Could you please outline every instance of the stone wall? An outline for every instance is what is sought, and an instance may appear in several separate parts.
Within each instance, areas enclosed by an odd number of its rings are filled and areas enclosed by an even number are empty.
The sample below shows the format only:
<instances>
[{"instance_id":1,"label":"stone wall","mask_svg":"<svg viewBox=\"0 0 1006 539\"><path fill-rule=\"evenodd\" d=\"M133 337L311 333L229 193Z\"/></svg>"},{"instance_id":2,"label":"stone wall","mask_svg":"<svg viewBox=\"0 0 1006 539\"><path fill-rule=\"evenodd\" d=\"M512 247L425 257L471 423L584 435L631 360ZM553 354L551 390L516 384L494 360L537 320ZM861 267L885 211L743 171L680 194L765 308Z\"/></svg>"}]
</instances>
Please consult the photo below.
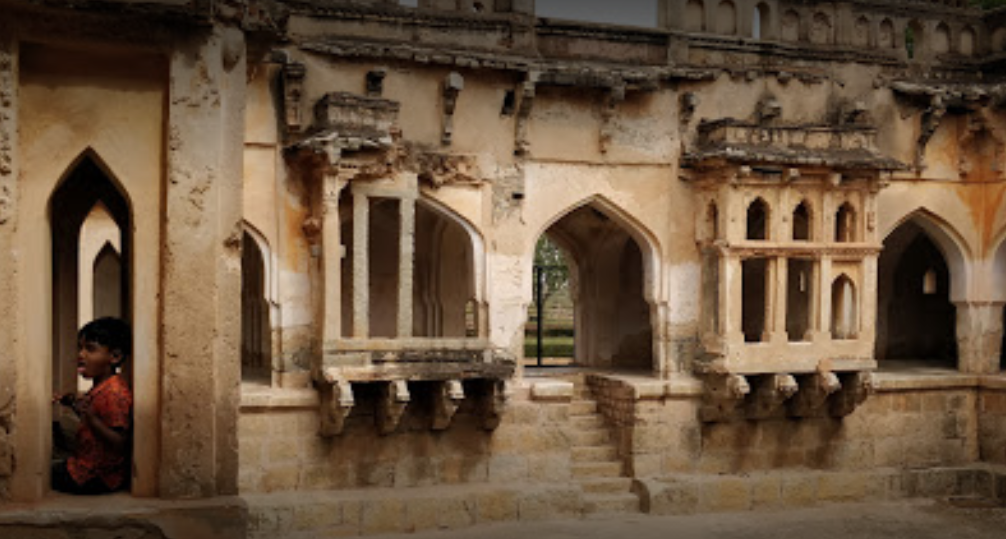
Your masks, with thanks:
<instances>
[{"instance_id":1,"label":"stone wall","mask_svg":"<svg viewBox=\"0 0 1006 539\"><path fill-rule=\"evenodd\" d=\"M374 418L375 395L363 384L355 384L354 391L357 401L347 420L344 433L328 439L319 435L318 397L314 390L285 391L275 390L257 394L245 392L238 428L240 451L240 492L245 493L263 493L300 490L333 490L371 488L408 488L434 485L489 484L526 485L564 484L569 482L571 457L567 437L568 398L551 401L532 401L527 387L517 389L509 401L501 425L493 432L482 429L473 413L470 399L463 400L448 429L439 432L430 430L430 418L423 387L411 384L412 399L396 431L386 436L379 435Z\"/></svg>"},{"instance_id":2,"label":"stone wall","mask_svg":"<svg viewBox=\"0 0 1006 539\"><path fill-rule=\"evenodd\" d=\"M980 457L982 461L995 464L1006 464L1006 382L1001 379L989 380L984 382L978 396L979 418L979 443Z\"/></svg>"}]
</instances>

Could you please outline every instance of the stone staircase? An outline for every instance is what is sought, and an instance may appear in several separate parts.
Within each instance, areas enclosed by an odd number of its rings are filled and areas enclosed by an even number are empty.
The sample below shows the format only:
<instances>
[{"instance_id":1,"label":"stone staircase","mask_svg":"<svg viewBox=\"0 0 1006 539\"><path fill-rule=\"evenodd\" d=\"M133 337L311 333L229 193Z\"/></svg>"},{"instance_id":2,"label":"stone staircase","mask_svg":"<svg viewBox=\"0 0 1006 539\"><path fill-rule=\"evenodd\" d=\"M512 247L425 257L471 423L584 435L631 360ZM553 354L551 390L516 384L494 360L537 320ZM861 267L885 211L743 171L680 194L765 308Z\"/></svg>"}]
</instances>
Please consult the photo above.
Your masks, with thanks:
<instances>
[{"instance_id":1,"label":"stone staircase","mask_svg":"<svg viewBox=\"0 0 1006 539\"><path fill-rule=\"evenodd\" d=\"M571 446L571 462L572 479L581 486L584 498L584 514L628 513L639 512L639 498L631 492L632 478L624 477L622 464L617 455L617 450L610 430L598 410L598 406L582 378L574 379L574 396L569 408L568 429Z\"/></svg>"}]
</instances>

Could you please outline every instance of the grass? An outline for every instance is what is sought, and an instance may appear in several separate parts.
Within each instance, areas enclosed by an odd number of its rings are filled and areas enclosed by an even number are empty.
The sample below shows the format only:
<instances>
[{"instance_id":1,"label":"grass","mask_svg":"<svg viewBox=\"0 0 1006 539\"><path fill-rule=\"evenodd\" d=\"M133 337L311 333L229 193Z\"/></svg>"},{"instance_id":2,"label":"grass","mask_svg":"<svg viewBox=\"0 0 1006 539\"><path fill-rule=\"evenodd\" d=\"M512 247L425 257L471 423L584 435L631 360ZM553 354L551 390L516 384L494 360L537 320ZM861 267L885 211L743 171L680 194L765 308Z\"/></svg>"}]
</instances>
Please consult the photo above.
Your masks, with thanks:
<instances>
[{"instance_id":1,"label":"grass","mask_svg":"<svg viewBox=\"0 0 1006 539\"><path fill-rule=\"evenodd\" d=\"M552 358L570 358L574 357L574 339L572 335L550 335L546 334L543 338L542 346L543 350L543 357ZM537 357L537 340L535 335L532 334L525 337L525 357L530 360Z\"/></svg>"}]
</instances>

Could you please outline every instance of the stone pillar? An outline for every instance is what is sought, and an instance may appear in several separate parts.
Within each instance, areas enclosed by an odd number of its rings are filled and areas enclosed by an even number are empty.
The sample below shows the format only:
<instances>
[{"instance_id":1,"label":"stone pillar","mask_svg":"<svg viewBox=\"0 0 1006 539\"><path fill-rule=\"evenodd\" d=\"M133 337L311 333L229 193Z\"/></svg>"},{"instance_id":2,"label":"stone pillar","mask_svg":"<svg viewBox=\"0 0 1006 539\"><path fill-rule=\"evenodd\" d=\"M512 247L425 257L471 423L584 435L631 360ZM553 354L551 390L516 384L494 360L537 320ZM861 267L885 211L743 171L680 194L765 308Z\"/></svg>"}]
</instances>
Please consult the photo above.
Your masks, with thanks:
<instances>
[{"instance_id":1,"label":"stone pillar","mask_svg":"<svg viewBox=\"0 0 1006 539\"><path fill-rule=\"evenodd\" d=\"M353 288L353 338L367 338L369 334L369 260L368 256L369 232L369 197L354 187L353 192L353 252L352 256Z\"/></svg>"},{"instance_id":2,"label":"stone pillar","mask_svg":"<svg viewBox=\"0 0 1006 539\"><path fill-rule=\"evenodd\" d=\"M341 337L342 331L342 266L343 250L339 209L339 201L342 190L346 184L345 180L340 180L337 174L326 174L324 182L322 238L323 258L323 274L322 278L324 291L322 336L323 346Z\"/></svg>"},{"instance_id":3,"label":"stone pillar","mask_svg":"<svg viewBox=\"0 0 1006 539\"><path fill-rule=\"evenodd\" d=\"M818 317L820 321L819 332L821 340L831 340L832 312L832 260L830 256L823 256L821 260L818 273L817 290L819 299L817 303L818 309Z\"/></svg>"},{"instance_id":4,"label":"stone pillar","mask_svg":"<svg viewBox=\"0 0 1006 539\"><path fill-rule=\"evenodd\" d=\"M397 321L397 336L401 338L411 337L413 333L413 298L414 276L415 224L415 211L416 199L411 197L399 198L400 220L399 251L399 276L398 283L399 289Z\"/></svg>"},{"instance_id":5,"label":"stone pillar","mask_svg":"<svg viewBox=\"0 0 1006 539\"><path fill-rule=\"evenodd\" d=\"M24 464L40 460L39 455L45 454L40 440L38 414L43 412L24 390L19 391L19 368L27 368L18 364L22 354L15 354L19 323L16 281L16 258L10 255L13 249L14 221L16 216L18 164L17 146L18 126L18 41L14 38L13 23L0 20L0 254L0 291L0 314L5 322L0 325L0 398L0 502L13 496L22 499L32 499L41 495L36 484L38 470L25 469L18 471L15 481L21 488L12 485L11 479L15 472L15 462ZM30 410L35 407L36 421L34 425L15 416L15 410ZM37 443L26 443L28 435ZM16 429L19 424L24 426L20 432ZM16 455L14 440L18 441Z\"/></svg>"},{"instance_id":6,"label":"stone pillar","mask_svg":"<svg viewBox=\"0 0 1006 539\"><path fill-rule=\"evenodd\" d=\"M958 349L958 368L960 372L970 374L991 374L1000 372L1000 359L1003 330L1003 302L982 303L970 302L956 302L956 330Z\"/></svg>"},{"instance_id":7,"label":"stone pillar","mask_svg":"<svg viewBox=\"0 0 1006 539\"><path fill-rule=\"evenodd\" d=\"M243 157L246 75L244 35L237 29L217 27L193 35L177 46L170 59L165 195L165 219L162 267L162 335L163 340L159 494L167 498L187 498L237 494L238 461L237 420L240 397L240 309Z\"/></svg>"},{"instance_id":8,"label":"stone pillar","mask_svg":"<svg viewBox=\"0 0 1006 539\"><path fill-rule=\"evenodd\" d=\"M728 342L744 343L743 329L743 315L742 304L743 300L742 277L742 262L737 256L727 255L720 259L720 277L719 314L722 334Z\"/></svg>"},{"instance_id":9,"label":"stone pillar","mask_svg":"<svg viewBox=\"0 0 1006 539\"><path fill-rule=\"evenodd\" d=\"M769 306L769 311L772 315L771 328L771 341L785 344L788 340L786 329L788 282L788 259L778 257L771 260L770 267L774 267L774 271L770 271L769 279L771 286L766 299Z\"/></svg>"},{"instance_id":10,"label":"stone pillar","mask_svg":"<svg viewBox=\"0 0 1006 539\"><path fill-rule=\"evenodd\" d=\"M878 304L878 256L872 255L865 258L862 265L862 281L859 292L859 325L857 329L858 339L876 343L876 331Z\"/></svg>"}]
</instances>

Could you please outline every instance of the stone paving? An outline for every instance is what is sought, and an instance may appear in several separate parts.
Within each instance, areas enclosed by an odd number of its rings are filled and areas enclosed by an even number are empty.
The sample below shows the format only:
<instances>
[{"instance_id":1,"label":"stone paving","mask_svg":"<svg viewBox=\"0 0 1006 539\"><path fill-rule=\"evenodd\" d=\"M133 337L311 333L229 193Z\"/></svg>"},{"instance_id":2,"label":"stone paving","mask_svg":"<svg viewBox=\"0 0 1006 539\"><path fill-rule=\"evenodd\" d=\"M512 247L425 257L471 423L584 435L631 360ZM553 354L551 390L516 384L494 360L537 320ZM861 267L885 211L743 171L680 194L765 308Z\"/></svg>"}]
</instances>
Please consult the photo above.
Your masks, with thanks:
<instances>
[{"instance_id":1,"label":"stone paving","mask_svg":"<svg viewBox=\"0 0 1006 539\"><path fill-rule=\"evenodd\" d=\"M797 510L711 514L665 517L652 517L640 514L596 516L583 520L568 520L483 526L461 530L372 536L373 539L457 539L475 537L486 539L534 538L539 539L604 539L622 537L637 539L774 539L790 537L811 537L815 539L908 539L983 539L1002 538L1006 532L1006 508L980 499L959 499L953 501L943 500L917 500L871 504L837 504Z\"/></svg>"}]
</instances>

